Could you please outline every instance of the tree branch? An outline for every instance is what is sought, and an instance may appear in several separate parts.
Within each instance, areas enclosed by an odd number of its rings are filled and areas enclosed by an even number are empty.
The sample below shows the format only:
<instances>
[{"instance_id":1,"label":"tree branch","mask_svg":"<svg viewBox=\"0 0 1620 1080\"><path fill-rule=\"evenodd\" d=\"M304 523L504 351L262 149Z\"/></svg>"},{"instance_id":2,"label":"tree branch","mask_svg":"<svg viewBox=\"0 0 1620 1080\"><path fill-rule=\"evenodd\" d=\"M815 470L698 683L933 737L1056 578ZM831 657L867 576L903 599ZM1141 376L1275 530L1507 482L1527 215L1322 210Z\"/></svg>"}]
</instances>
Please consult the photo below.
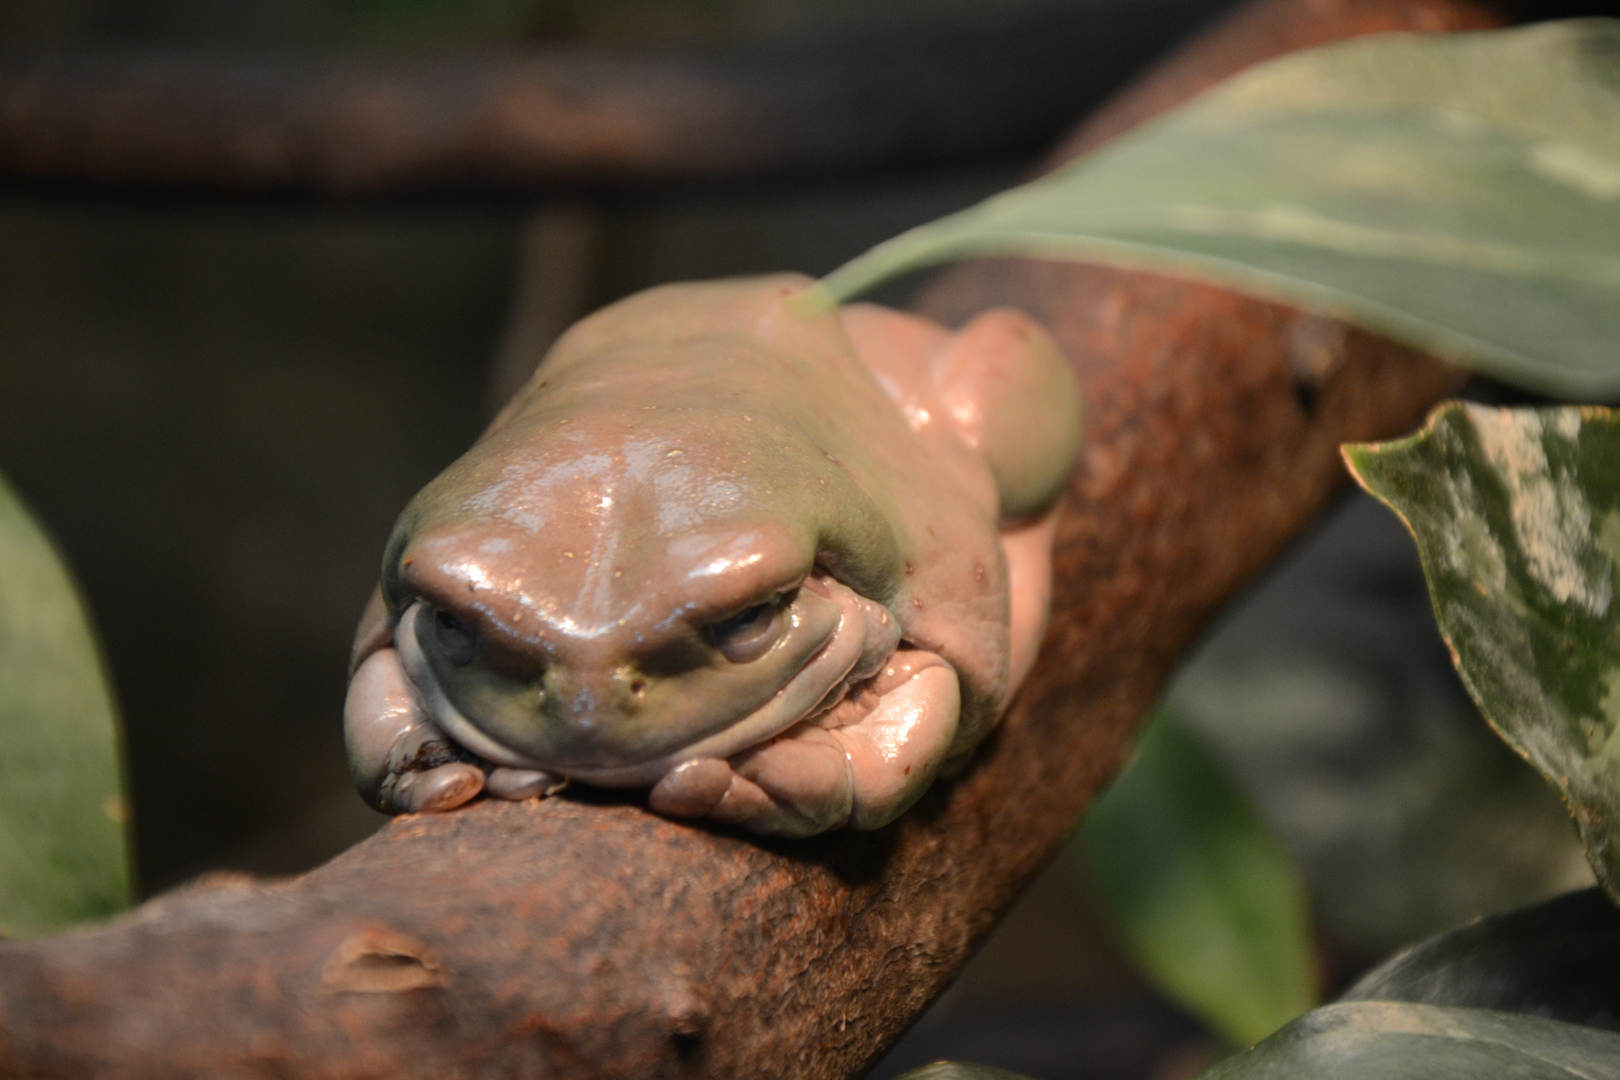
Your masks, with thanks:
<instances>
[{"instance_id":1,"label":"tree branch","mask_svg":"<svg viewBox=\"0 0 1620 1080\"><path fill-rule=\"evenodd\" d=\"M232 876L177 890L104 927L44 941L0 944L0 1073L8 1076L401 1078L458 1076L838 1078L868 1067L944 986L1120 761L1130 732L1177 658L1213 613L1312 518L1341 479L1337 443L1403 432L1457 380L1454 371L1361 333L1216 289L1148 275L1008 260L956 268L932 287L921 307L948 317L1011 299L1044 318L1073 354L1090 409L1084 459L1071 484L1059 546L1055 617L1037 670L971 768L888 829L774 844L661 820L634 804L588 793L523 805L489 801L440 817L403 817L332 862L299 878L264 882ZM1490 15L1464 0L1266 0L1158 74L1230 71L1279 48L1376 29L1483 26ZM1129 98L1094 124L1133 110Z\"/></svg>"},{"instance_id":2,"label":"tree branch","mask_svg":"<svg viewBox=\"0 0 1620 1080\"><path fill-rule=\"evenodd\" d=\"M979 155L1033 153L1161 46L1167 34L1215 5L1216 0L1148 0L1146 10L1054 11L972 25L746 50L719 47L608 52L577 48L389 63L206 54L99 53L49 56L0 55L0 180L235 192L280 191L372 195L467 191L527 193L547 188L769 177L954 160Z\"/></svg>"}]
</instances>

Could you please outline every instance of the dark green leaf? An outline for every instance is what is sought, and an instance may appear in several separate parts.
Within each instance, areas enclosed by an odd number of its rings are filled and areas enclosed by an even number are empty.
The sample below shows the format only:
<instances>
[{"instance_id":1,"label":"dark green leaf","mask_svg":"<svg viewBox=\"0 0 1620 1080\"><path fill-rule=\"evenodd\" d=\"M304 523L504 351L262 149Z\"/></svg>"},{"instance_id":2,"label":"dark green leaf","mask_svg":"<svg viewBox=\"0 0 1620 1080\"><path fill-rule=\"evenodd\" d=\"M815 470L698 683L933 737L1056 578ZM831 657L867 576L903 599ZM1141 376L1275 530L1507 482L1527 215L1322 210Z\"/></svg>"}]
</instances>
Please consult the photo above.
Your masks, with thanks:
<instances>
[{"instance_id":1,"label":"dark green leaf","mask_svg":"<svg viewBox=\"0 0 1620 1080\"><path fill-rule=\"evenodd\" d=\"M1358 1002L1332 1005L1305 1015L1246 1053L1230 1058L1202 1074L1198 1080L1620 1080L1620 1034L1537 1017L1480 1010L1388 1002Z\"/></svg>"},{"instance_id":2,"label":"dark green leaf","mask_svg":"<svg viewBox=\"0 0 1620 1080\"><path fill-rule=\"evenodd\" d=\"M1030 1080L1027 1077L991 1067L964 1062L939 1062L909 1071L894 1080Z\"/></svg>"},{"instance_id":3,"label":"dark green leaf","mask_svg":"<svg viewBox=\"0 0 1620 1080\"><path fill-rule=\"evenodd\" d=\"M1310 1007L1315 1002L1315 970L1304 890L1296 870L1228 776L1193 734L1163 713L1144 729L1133 764L1092 807L1081 827L1089 872L1127 947L1153 982L1236 1044L1246 1046Z\"/></svg>"},{"instance_id":4,"label":"dark green leaf","mask_svg":"<svg viewBox=\"0 0 1620 1080\"><path fill-rule=\"evenodd\" d=\"M1620 599L1616 597L1616 564L1620 562L1620 423L1610 409L1572 408L1510 410L1452 403L1437 409L1422 432L1397 442L1346 447L1346 458L1361 485L1400 514L1417 539L1438 622L1468 689L1495 730L1561 790L1574 815L1594 871L1611 896L1620 896Z\"/></svg>"},{"instance_id":5,"label":"dark green leaf","mask_svg":"<svg viewBox=\"0 0 1620 1080\"><path fill-rule=\"evenodd\" d=\"M1531 907L1491 917L1437 936L1401 952L1362 978L1341 1000L1401 1001L1523 1013L1620 1031L1620 911L1599 888L1571 893Z\"/></svg>"},{"instance_id":6,"label":"dark green leaf","mask_svg":"<svg viewBox=\"0 0 1620 1080\"><path fill-rule=\"evenodd\" d=\"M1467 34L1373 36L1288 56L1254 69L1057 173L889 241L833 274L826 282L841 299L918 266L980 253L1078 259L1189 274L1344 318L1503 378L1566 396L1620 393L1620 21L1593 19Z\"/></svg>"},{"instance_id":7,"label":"dark green leaf","mask_svg":"<svg viewBox=\"0 0 1620 1080\"><path fill-rule=\"evenodd\" d=\"M27 937L118 910L129 903L130 879L124 823L127 815L120 774L117 720L90 625L66 570L45 535L7 487L0 480L0 934Z\"/></svg>"}]
</instances>

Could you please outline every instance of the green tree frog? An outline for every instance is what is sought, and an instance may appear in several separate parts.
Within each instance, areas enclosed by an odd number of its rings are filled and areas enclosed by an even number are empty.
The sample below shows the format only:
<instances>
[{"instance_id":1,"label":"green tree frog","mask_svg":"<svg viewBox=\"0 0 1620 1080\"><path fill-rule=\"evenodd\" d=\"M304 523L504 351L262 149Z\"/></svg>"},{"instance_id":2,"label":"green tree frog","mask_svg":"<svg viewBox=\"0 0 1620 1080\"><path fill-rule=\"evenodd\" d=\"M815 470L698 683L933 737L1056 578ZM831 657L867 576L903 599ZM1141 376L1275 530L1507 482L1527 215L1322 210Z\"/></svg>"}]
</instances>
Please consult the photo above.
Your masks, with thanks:
<instances>
[{"instance_id":1,"label":"green tree frog","mask_svg":"<svg viewBox=\"0 0 1620 1080\"><path fill-rule=\"evenodd\" d=\"M647 790L654 810L788 836L885 825L907 809L942 771L958 767L991 728L1034 659L1048 615L1054 508L1079 451L1080 393L1061 351L1041 327L1013 309L987 311L956 332L919 317L863 303L840 308L810 278L780 276L655 287L587 317L563 336L478 442L409 503L387 543L381 582L358 632L344 722L352 771L365 798L388 812L446 811L482 793L514 800L544 794L564 781Z\"/></svg>"}]
</instances>

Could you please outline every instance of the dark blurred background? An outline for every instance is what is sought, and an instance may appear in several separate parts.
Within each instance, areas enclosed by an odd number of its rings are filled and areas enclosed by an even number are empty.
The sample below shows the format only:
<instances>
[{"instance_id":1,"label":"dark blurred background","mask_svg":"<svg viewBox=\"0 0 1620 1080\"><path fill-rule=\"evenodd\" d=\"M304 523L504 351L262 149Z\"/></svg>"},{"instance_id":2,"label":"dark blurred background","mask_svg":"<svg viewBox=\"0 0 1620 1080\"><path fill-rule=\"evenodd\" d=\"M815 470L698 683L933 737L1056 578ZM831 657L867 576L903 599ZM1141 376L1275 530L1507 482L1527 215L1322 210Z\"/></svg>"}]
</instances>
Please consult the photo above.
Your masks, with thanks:
<instances>
[{"instance_id":1,"label":"dark blurred background","mask_svg":"<svg viewBox=\"0 0 1620 1080\"><path fill-rule=\"evenodd\" d=\"M30 181L0 185L0 467L53 530L78 574L99 624L126 723L141 886L149 894L210 869L298 872L358 841L381 822L349 789L339 727L349 640L394 517L414 491L465 448L548 339L578 315L655 282L784 269L821 274L882 239L1017 182L1037 145L876 167L800 168L778 176L474 194L425 191L372 198L289 191L170 190ZM1451 675L1408 543L1394 520L1364 500L1351 500L1215 634L1170 697L1241 778L1311 879L1329 980L1338 982L1409 937L1584 882L1586 871L1555 799L1487 734ZM253 63L259 58L494 56L535 47L630 51L671 44L747 51L820 41L904 40L943 27L975 33L1056 14L1074 36L1074 114L1231 5L1222 0L143 0L0 0L0 47L9 55L206 53ZM1197 1025L1146 991L1097 925L1075 860L1061 860L1040 880L956 985L876 1076L949 1054L1020 1069L1048 1079L1188 1076L1213 1050ZM1573 5L1524 5L1529 14L1565 14Z\"/></svg>"}]
</instances>

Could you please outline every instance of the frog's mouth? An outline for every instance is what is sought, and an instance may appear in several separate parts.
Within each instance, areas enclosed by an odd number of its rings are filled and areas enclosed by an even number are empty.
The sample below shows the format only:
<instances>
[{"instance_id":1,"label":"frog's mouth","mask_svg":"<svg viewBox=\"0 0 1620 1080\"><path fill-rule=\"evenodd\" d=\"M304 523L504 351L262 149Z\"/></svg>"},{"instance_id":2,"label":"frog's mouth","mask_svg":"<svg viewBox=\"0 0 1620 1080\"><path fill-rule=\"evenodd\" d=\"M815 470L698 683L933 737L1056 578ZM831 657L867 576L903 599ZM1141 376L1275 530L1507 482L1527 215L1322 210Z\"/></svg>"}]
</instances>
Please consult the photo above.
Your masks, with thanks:
<instances>
[{"instance_id":1,"label":"frog's mouth","mask_svg":"<svg viewBox=\"0 0 1620 1080\"><path fill-rule=\"evenodd\" d=\"M800 589L804 606L835 607L815 621L832 622L831 632L761 705L732 718L716 717L698 737L677 747L639 756L616 747L610 752L597 751L584 761L572 753L564 760L528 752L499 737L496 725L457 704L422 643L435 611L421 600L411 603L395 630L395 644L403 669L415 687L429 716L450 739L480 758L499 766L541 770L605 787L639 787L654 784L676 766L698 758L729 758L841 703L851 686L871 677L892 654L900 639L899 623L887 610L827 576L816 574Z\"/></svg>"}]
</instances>

